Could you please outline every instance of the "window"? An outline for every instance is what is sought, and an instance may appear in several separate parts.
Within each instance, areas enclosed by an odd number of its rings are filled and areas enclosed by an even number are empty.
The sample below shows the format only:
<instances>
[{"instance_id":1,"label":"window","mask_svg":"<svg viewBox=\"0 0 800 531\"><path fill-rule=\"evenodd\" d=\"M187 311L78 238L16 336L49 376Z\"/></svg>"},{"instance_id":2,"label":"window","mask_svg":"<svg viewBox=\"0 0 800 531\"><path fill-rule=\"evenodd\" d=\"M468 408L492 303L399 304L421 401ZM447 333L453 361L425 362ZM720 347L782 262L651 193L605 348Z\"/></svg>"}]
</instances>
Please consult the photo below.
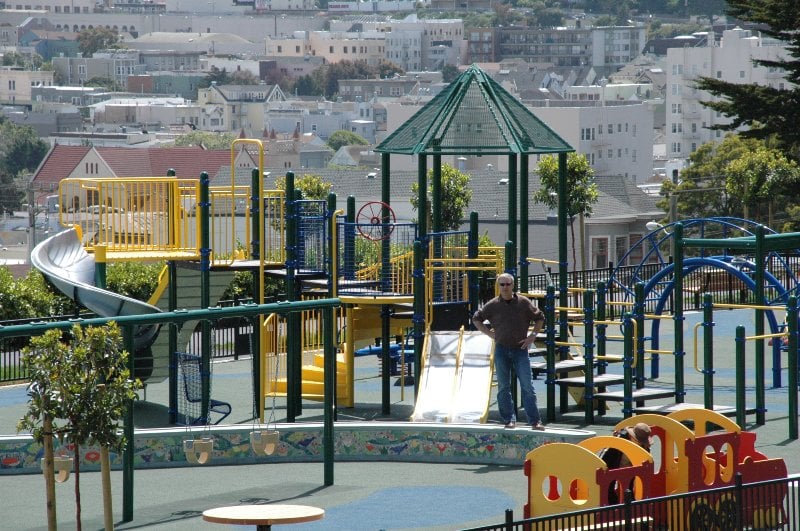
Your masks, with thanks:
<instances>
[{"instance_id":1,"label":"window","mask_svg":"<svg viewBox=\"0 0 800 531\"><path fill-rule=\"evenodd\" d=\"M603 269L608 267L609 237L591 237L591 267L597 269Z\"/></svg>"},{"instance_id":2,"label":"window","mask_svg":"<svg viewBox=\"0 0 800 531\"><path fill-rule=\"evenodd\" d=\"M623 259L625 255L628 250L628 236L615 236L615 262L617 266L622 265L628 265L627 263L623 263Z\"/></svg>"},{"instance_id":3,"label":"window","mask_svg":"<svg viewBox=\"0 0 800 531\"><path fill-rule=\"evenodd\" d=\"M740 69L739 74L740 79L744 79L745 77L745 71Z\"/></svg>"},{"instance_id":4,"label":"window","mask_svg":"<svg viewBox=\"0 0 800 531\"><path fill-rule=\"evenodd\" d=\"M630 233L628 237L629 239L630 245L635 246L630 249L630 253L628 256L628 263L624 265L633 265L641 263L643 255L644 250L643 245L636 245L636 243L640 241L643 236L641 233Z\"/></svg>"},{"instance_id":5,"label":"window","mask_svg":"<svg viewBox=\"0 0 800 531\"><path fill-rule=\"evenodd\" d=\"M608 134L613 134L613 124L608 123L610 124L607 125L607 130Z\"/></svg>"}]
</instances>

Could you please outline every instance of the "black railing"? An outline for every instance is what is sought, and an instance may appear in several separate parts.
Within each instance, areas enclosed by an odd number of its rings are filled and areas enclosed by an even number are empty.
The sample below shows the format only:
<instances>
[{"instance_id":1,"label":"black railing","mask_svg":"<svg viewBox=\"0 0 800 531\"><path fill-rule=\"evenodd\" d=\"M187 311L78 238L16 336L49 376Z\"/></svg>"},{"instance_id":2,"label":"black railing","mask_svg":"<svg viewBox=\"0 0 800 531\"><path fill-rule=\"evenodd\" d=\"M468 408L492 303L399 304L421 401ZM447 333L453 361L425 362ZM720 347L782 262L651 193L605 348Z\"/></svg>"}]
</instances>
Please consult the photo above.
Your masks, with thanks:
<instances>
[{"instance_id":1,"label":"black railing","mask_svg":"<svg viewBox=\"0 0 800 531\"><path fill-rule=\"evenodd\" d=\"M512 512L507 509L505 522L486 526L473 528L464 531L543 531L573 529L662 530L667 531L700 530L781 529L787 531L800 531L800 476L745 484L741 484L741 476L737 474L731 486L662 497L631 501L629 490L626 503L573 512L514 521Z\"/></svg>"},{"instance_id":2,"label":"black railing","mask_svg":"<svg viewBox=\"0 0 800 531\"><path fill-rule=\"evenodd\" d=\"M237 359L241 356L251 356L251 341L254 325L246 318L225 318L212 321L212 358L230 358ZM28 374L22 364L22 351L29 343L30 338L25 337L0 338L0 384L28 380ZM92 318L94 314L82 314L78 315L67 315L8 321L2 322L4 326L29 324L36 322L47 322L66 321L77 317L84 318ZM194 351L200 352L199 324L196 332L190 337L188 348ZM249 298L227 301L220 301L217 305L225 307L252 302ZM166 327L161 333L167 333Z\"/></svg>"},{"instance_id":3,"label":"black railing","mask_svg":"<svg viewBox=\"0 0 800 531\"><path fill-rule=\"evenodd\" d=\"M29 337L13 337L0 339L0 383L7 383L28 380L28 375L22 364L22 351L29 343ZM92 314L67 315L11 320L2 322L2 326L22 325L40 322L47 322L64 321L77 318L85 318L92 317Z\"/></svg>"}]
</instances>

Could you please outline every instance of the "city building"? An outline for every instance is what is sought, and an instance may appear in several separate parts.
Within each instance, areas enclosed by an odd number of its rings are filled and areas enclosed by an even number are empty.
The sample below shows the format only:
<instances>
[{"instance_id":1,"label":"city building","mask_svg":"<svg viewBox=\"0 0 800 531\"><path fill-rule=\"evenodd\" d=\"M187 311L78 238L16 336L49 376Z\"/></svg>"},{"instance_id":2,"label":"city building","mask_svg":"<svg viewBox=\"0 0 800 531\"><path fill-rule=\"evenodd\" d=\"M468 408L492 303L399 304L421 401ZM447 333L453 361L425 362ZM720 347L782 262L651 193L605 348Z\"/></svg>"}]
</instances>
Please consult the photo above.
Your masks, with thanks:
<instances>
[{"instance_id":1,"label":"city building","mask_svg":"<svg viewBox=\"0 0 800 531\"><path fill-rule=\"evenodd\" d=\"M755 65L752 60L759 59L776 61L790 59L787 48L774 40L764 38L753 30L735 28L723 32L722 38L719 42L709 37L705 46L673 48L667 50L666 136L667 158L685 162L691 153L704 143L711 141L720 141L725 132L709 128L715 125L730 124L730 119L702 105L702 101L710 101L714 98L706 92L694 88L694 81L699 77L710 77L733 83L754 84L782 89L789 85L783 70Z\"/></svg>"},{"instance_id":2,"label":"city building","mask_svg":"<svg viewBox=\"0 0 800 531\"><path fill-rule=\"evenodd\" d=\"M26 70L19 67L7 66L0 66L0 104L32 104L32 89L36 87L53 85L54 75L52 71L36 70Z\"/></svg>"}]
</instances>

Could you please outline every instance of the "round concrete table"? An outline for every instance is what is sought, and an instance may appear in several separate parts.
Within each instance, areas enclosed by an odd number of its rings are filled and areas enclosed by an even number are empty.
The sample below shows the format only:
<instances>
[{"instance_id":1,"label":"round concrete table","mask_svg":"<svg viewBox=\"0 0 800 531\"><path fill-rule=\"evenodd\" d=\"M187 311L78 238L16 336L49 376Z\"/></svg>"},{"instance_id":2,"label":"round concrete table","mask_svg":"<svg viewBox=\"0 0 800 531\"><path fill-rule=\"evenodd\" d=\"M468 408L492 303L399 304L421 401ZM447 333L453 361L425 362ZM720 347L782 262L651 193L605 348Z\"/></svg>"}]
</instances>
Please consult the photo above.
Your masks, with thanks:
<instances>
[{"instance_id":1,"label":"round concrete table","mask_svg":"<svg viewBox=\"0 0 800 531\"><path fill-rule=\"evenodd\" d=\"M222 507L210 509L203 512L203 520L215 523L242 525L256 525L258 531L269 531L272 525L298 523L322 519L324 515L324 510L316 507L300 505L266 504L262 505L243 505Z\"/></svg>"}]
</instances>

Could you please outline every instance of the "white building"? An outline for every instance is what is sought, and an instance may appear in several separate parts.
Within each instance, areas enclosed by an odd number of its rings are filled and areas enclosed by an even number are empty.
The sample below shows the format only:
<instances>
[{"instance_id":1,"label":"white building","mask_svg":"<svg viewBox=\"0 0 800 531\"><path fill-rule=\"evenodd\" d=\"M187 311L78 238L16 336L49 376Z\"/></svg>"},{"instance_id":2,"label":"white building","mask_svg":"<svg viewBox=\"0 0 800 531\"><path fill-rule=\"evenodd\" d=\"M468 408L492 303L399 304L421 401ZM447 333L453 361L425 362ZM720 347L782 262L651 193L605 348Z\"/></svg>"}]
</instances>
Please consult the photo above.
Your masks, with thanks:
<instances>
[{"instance_id":1,"label":"white building","mask_svg":"<svg viewBox=\"0 0 800 531\"><path fill-rule=\"evenodd\" d=\"M788 84L784 71L753 64L753 59L781 60L789 58L786 48L774 41L757 36L751 30L735 29L724 31L720 42L716 43L710 34L707 47L670 48L667 52L666 136L667 158L684 160L703 143L721 140L725 132L710 130L710 126L730 123L730 119L702 105L701 101L710 101L714 98L709 93L693 88L694 80L701 76L711 77L734 83L762 85L782 89Z\"/></svg>"},{"instance_id":2,"label":"white building","mask_svg":"<svg viewBox=\"0 0 800 531\"><path fill-rule=\"evenodd\" d=\"M531 111L580 153L585 155L598 177L616 175L622 176L638 184L643 183L652 175L653 161L653 106L646 102L623 102L613 105L601 105L599 101L592 105L582 105L571 102L550 100L546 106L531 108ZM508 170L508 160L507 156L483 155L464 157L442 156L443 162L465 170ZM414 105L407 101L383 102L387 115L387 132L393 131L412 116L422 104ZM413 170L416 166L416 157L403 155L391 155L392 170ZM536 158L532 157L530 165L532 169L536 167Z\"/></svg>"}]
</instances>

